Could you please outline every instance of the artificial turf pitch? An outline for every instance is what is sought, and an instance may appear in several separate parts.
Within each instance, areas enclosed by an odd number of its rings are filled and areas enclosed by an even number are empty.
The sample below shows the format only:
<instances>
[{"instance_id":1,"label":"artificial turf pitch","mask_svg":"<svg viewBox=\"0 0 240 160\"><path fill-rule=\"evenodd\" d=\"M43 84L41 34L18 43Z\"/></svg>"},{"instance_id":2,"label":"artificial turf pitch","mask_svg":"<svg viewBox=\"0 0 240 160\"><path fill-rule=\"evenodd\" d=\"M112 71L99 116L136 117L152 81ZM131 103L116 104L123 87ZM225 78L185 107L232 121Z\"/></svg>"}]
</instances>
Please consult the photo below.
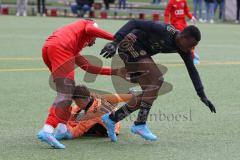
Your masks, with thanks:
<instances>
[{"instance_id":1,"label":"artificial turf pitch","mask_svg":"<svg viewBox=\"0 0 240 160\"><path fill-rule=\"evenodd\" d=\"M165 64L168 69L164 79L173 85L173 90L166 95L160 96L154 104L151 111L152 117L149 122L149 126L160 139L155 142L148 142L130 133L130 126L134 118L129 118L123 121L119 140L116 144L111 142L107 138L85 137L74 140L62 142L68 147L64 150L50 149L48 145L40 142L36 139L36 134L42 126L47 115L49 107L54 99L55 93L48 85L49 73L41 59L41 48L45 38L56 28L77 20L69 18L14 17L1 15L0 20L0 102L1 106L0 117L0 160L30 159L37 160L74 159L123 160L128 159L155 160L239 160L240 154L240 102L239 98L240 92L239 80L240 76L240 40L240 29L239 25L223 24L203 24L199 25L202 32L202 40L198 47L201 63L198 67L207 95L216 106L217 113L213 114L201 103L194 90L185 68L178 54L165 55L161 54L153 57L156 62ZM85 82L83 78L84 72L76 70L76 80L78 84L82 83L91 87L115 93L110 76L98 76L94 82ZM99 51L107 41L98 39L95 47L84 49L82 54L95 56L102 60L104 65L110 66L112 61L103 59L99 55ZM101 27L113 33L127 21L105 20L96 20Z\"/></svg>"}]
</instances>

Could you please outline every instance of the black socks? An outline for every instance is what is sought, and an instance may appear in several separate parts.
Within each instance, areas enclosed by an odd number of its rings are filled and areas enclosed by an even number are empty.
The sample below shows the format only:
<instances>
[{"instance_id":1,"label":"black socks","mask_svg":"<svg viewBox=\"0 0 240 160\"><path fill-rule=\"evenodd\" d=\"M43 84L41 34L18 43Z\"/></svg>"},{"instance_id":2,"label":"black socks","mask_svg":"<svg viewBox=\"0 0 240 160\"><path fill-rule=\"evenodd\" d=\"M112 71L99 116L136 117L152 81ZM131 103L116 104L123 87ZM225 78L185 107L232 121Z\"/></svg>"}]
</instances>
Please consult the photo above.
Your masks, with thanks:
<instances>
[{"instance_id":1,"label":"black socks","mask_svg":"<svg viewBox=\"0 0 240 160\"><path fill-rule=\"evenodd\" d=\"M136 110L131 110L128 105L129 104L124 104L123 106L116 111L111 113L109 116L110 119L115 122L119 122L120 121L129 115ZM137 119L134 123L136 125L138 125L145 124L147 120L148 116L150 110L152 105L147 103L143 101L142 101L140 105L140 107Z\"/></svg>"},{"instance_id":2,"label":"black socks","mask_svg":"<svg viewBox=\"0 0 240 160\"><path fill-rule=\"evenodd\" d=\"M110 119L115 122L119 122L120 121L132 113L132 112L127 103L125 104L120 108L116 111L111 113L109 116Z\"/></svg>"},{"instance_id":3,"label":"black socks","mask_svg":"<svg viewBox=\"0 0 240 160\"><path fill-rule=\"evenodd\" d=\"M140 105L140 108L137 119L134 123L135 125L139 125L146 124L146 123L148 116L150 110L152 105L147 103L143 101L142 101Z\"/></svg>"}]
</instances>

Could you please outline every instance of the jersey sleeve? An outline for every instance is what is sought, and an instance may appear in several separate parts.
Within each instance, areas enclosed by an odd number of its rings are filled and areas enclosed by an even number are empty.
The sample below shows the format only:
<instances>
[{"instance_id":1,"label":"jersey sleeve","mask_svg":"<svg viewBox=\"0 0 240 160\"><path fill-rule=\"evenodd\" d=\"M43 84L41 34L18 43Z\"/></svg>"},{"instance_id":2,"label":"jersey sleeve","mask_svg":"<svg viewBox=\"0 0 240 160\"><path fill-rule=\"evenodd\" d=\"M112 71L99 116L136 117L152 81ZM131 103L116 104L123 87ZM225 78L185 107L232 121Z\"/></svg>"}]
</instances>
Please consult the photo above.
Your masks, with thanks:
<instances>
[{"instance_id":1,"label":"jersey sleeve","mask_svg":"<svg viewBox=\"0 0 240 160\"><path fill-rule=\"evenodd\" d=\"M199 97L202 98L206 97L204 90L204 88L201 81L199 74L193 62L193 60L190 53L179 53L184 62L188 72L193 84L196 91Z\"/></svg>"},{"instance_id":2,"label":"jersey sleeve","mask_svg":"<svg viewBox=\"0 0 240 160\"><path fill-rule=\"evenodd\" d=\"M169 23L169 19L172 11L172 0L170 0L166 7L164 14L164 22L168 24Z\"/></svg>"},{"instance_id":3,"label":"jersey sleeve","mask_svg":"<svg viewBox=\"0 0 240 160\"><path fill-rule=\"evenodd\" d=\"M114 40L114 35L104 30L99 28L94 25L92 24L94 23L90 23L86 25L85 29L86 33L94 37L105 39L110 40L112 40L110 41Z\"/></svg>"},{"instance_id":4,"label":"jersey sleeve","mask_svg":"<svg viewBox=\"0 0 240 160\"><path fill-rule=\"evenodd\" d=\"M193 16L190 12L189 7L186 1L185 0L185 4L184 11L185 15L190 19L192 19Z\"/></svg>"},{"instance_id":5,"label":"jersey sleeve","mask_svg":"<svg viewBox=\"0 0 240 160\"><path fill-rule=\"evenodd\" d=\"M80 55L78 55L75 60L75 63L81 68L87 72L94 74L108 75L112 75L112 69L107 67L103 67L95 66L91 64L90 63L86 58Z\"/></svg>"}]
</instances>

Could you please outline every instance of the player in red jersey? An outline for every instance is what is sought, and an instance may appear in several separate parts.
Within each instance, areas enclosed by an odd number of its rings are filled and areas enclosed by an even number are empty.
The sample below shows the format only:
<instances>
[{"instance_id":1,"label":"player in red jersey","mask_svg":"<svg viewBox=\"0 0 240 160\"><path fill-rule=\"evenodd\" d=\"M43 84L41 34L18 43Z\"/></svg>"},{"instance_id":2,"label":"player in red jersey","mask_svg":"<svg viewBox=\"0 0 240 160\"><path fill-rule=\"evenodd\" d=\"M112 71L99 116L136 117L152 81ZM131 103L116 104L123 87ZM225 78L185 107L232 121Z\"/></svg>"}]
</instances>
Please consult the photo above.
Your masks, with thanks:
<instances>
[{"instance_id":1,"label":"player in red jersey","mask_svg":"<svg viewBox=\"0 0 240 160\"><path fill-rule=\"evenodd\" d=\"M79 20L75 22L67 25L58 29L49 36L44 45L42 49L42 56L45 63L49 69L57 92L57 95L51 107L50 107L48 116L45 122L44 126L40 131L37 136L40 140L47 143L53 147L61 149L66 147L58 141L53 135L54 130L59 123L66 123L68 120L71 113L69 109L72 103L72 96L74 89L75 85L74 78L74 70L75 64L88 72L95 74L110 75L117 75L123 77L124 73L124 69L119 69L103 68L91 65L86 58L80 55L80 51L87 46L92 46L95 42L96 38L101 38L109 40L113 40L115 36L99 28L95 22L91 20Z\"/></svg>"},{"instance_id":2,"label":"player in red jersey","mask_svg":"<svg viewBox=\"0 0 240 160\"><path fill-rule=\"evenodd\" d=\"M186 20L185 17L186 15L195 25L196 21L196 18L190 13L188 5L186 0L170 0L165 10L164 17L165 17L164 19L165 23L173 25L175 28L181 31L188 25ZM199 64L199 57L193 50L192 54L194 62L194 64ZM169 18L170 16L170 20L169 22Z\"/></svg>"}]
</instances>

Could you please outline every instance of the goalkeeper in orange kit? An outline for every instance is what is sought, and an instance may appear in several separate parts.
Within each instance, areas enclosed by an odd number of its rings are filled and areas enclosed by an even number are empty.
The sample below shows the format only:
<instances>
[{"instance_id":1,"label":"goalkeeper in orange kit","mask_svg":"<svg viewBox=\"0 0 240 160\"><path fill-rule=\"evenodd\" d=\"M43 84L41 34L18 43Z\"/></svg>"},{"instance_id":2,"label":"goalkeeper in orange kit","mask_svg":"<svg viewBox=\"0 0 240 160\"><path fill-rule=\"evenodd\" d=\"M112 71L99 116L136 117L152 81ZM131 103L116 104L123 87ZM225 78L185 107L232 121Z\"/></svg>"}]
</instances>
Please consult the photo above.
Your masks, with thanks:
<instances>
[{"instance_id":1,"label":"goalkeeper in orange kit","mask_svg":"<svg viewBox=\"0 0 240 160\"><path fill-rule=\"evenodd\" d=\"M101 116L106 113L108 113L116 109L117 109L116 104L122 102L126 102L130 100L135 94L108 94L100 95L92 93L84 86L76 86L73 95L73 99L76 105L75 107L71 107L71 116L68 122L65 124L60 123L57 127L54 134L55 138L59 140L66 139L73 139L82 136L92 134L90 135L103 136L107 136L107 131L104 124L101 119ZM115 129L116 134L118 135L120 131L120 125L118 122Z\"/></svg>"}]
</instances>

